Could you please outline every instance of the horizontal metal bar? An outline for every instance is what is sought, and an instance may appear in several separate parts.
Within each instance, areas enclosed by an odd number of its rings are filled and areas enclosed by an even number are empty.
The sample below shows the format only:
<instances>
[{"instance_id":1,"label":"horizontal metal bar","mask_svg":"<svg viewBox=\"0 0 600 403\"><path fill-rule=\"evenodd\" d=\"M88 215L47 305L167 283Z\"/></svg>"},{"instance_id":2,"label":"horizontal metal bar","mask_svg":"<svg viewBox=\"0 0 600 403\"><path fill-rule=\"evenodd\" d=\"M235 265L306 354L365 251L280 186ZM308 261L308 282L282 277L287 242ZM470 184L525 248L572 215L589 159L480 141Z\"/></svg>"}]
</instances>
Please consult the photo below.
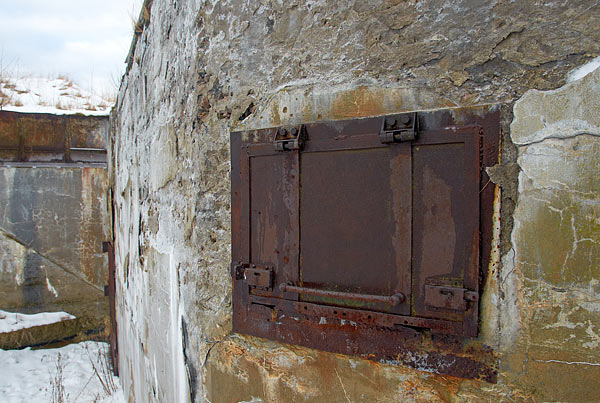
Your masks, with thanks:
<instances>
[{"instance_id":1,"label":"horizontal metal bar","mask_svg":"<svg viewBox=\"0 0 600 403\"><path fill-rule=\"evenodd\" d=\"M301 287L289 285L285 285L284 291L288 292L334 298L347 299L360 301L384 303L394 306L398 305L405 300L404 294L400 293L390 296L386 296L363 294L332 291Z\"/></svg>"},{"instance_id":2,"label":"horizontal metal bar","mask_svg":"<svg viewBox=\"0 0 600 403\"><path fill-rule=\"evenodd\" d=\"M428 328L435 332L440 333L456 335L463 335L463 330L462 323L446 320L432 319L393 314L350 308L321 305L317 303L302 302L285 300L271 297L265 297L254 295L250 295L250 299L251 303L276 307L282 312L289 312L290 309L296 313L317 317L334 318L347 320L363 324L382 327L393 328L396 326L408 326L413 327Z\"/></svg>"},{"instance_id":3,"label":"horizontal metal bar","mask_svg":"<svg viewBox=\"0 0 600 403\"><path fill-rule=\"evenodd\" d=\"M70 150L73 151L78 151L93 152L106 153L107 151L107 150L103 148L77 147L71 147Z\"/></svg>"},{"instance_id":4,"label":"horizontal metal bar","mask_svg":"<svg viewBox=\"0 0 600 403\"><path fill-rule=\"evenodd\" d=\"M61 145L60 147L41 147L26 145L22 147L27 153L34 152L39 153L46 152L53 153L60 152L64 152L65 148ZM18 151L22 148L19 147L7 147L1 146L0 151Z\"/></svg>"},{"instance_id":5,"label":"horizontal metal bar","mask_svg":"<svg viewBox=\"0 0 600 403\"><path fill-rule=\"evenodd\" d=\"M27 154L32 152L37 153L46 152L53 153L60 152L64 152L65 147L58 147L54 148L50 147L41 147L25 145L23 148ZM107 153L107 150L104 148L82 147L70 147L69 149L72 151L92 152L99 153ZM0 146L0 151L19 151L20 148L16 146L15 147L7 146Z\"/></svg>"},{"instance_id":6,"label":"horizontal metal bar","mask_svg":"<svg viewBox=\"0 0 600 403\"><path fill-rule=\"evenodd\" d=\"M7 168L98 168L107 169L107 162L74 162L70 163L62 161L50 162L38 162L32 161L26 162L22 162L0 161L0 167Z\"/></svg>"}]
</instances>

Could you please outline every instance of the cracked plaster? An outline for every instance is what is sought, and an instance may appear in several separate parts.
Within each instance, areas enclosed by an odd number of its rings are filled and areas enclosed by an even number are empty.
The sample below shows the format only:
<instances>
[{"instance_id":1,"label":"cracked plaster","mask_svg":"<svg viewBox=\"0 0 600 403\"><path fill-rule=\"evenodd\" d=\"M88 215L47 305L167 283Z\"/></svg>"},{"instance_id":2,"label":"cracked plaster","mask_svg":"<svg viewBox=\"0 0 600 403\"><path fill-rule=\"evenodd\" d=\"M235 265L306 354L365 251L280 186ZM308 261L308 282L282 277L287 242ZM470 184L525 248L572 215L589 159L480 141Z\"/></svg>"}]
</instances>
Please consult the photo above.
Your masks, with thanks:
<instances>
[{"instance_id":1,"label":"cracked plaster","mask_svg":"<svg viewBox=\"0 0 600 403\"><path fill-rule=\"evenodd\" d=\"M521 169L519 176L518 201L514 215L515 224L512 236L512 251L505 256L503 281L511 281L518 293L504 298L504 308L511 313L498 329L510 335L504 348L506 355L502 360L514 371L514 366L522 366L526 373L519 380L524 389L553 384L551 367L539 368L543 364L596 367L600 361L598 350L600 338L600 286L600 182L597 177L600 170L600 145L598 113L600 109L600 69L582 78L553 91L528 91L515 105L511 136L518 149L518 163ZM576 390L598 375L597 371L571 371L568 376L573 383L570 390ZM541 395L553 400L570 399L567 391L555 388ZM523 363L511 362L513 357L524 355Z\"/></svg>"}]
</instances>

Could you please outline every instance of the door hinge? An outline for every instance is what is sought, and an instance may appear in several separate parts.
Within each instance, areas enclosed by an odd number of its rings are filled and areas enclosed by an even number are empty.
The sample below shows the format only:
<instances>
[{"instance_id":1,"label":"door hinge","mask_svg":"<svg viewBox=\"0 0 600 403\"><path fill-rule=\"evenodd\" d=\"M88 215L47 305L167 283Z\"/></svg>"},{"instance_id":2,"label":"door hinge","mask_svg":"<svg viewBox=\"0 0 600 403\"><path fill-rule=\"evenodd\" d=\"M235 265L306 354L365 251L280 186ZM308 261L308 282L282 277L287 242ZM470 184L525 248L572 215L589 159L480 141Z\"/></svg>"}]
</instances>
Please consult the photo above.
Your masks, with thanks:
<instances>
[{"instance_id":1,"label":"door hinge","mask_svg":"<svg viewBox=\"0 0 600 403\"><path fill-rule=\"evenodd\" d=\"M303 146L306 139L306 129L304 125L299 125L301 126L288 128L282 127L278 128L276 132L273 144L276 151L280 151L301 150Z\"/></svg>"},{"instance_id":2,"label":"door hinge","mask_svg":"<svg viewBox=\"0 0 600 403\"><path fill-rule=\"evenodd\" d=\"M467 310L467 302L477 302L479 298L479 294L476 292L468 290L463 288L443 286L425 285L425 305L430 308L439 308L457 311L463 311Z\"/></svg>"},{"instance_id":3,"label":"door hinge","mask_svg":"<svg viewBox=\"0 0 600 403\"><path fill-rule=\"evenodd\" d=\"M232 275L235 280L244 280L252 287L259 287L264 289L268 289L272 288L273 280L273 272L270 267L256 265L252 264L237 263L232 266Z\"/></svg>"},{"instance_id":4,"label":"door hinge","mask_svg":"<svg viewBox=\"0 0 600 403\"><path fill-rule=\"evenodd\" d=\"M418 124L417 113L407 113L383 118L382 127L379 135L381 143L392 143L410 141L415 140L417 136Z\"/></svg>"}]
</instances>

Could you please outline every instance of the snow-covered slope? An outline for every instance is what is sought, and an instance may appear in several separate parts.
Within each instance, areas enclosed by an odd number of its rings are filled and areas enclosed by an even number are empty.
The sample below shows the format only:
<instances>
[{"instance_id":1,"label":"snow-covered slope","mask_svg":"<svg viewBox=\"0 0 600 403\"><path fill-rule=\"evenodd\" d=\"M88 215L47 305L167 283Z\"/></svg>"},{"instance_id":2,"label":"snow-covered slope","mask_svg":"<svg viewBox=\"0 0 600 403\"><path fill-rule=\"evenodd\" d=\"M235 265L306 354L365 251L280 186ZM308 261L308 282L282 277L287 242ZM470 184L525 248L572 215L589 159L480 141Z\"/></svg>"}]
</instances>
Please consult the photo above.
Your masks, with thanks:
<instances>
[{"instance_id":1,"label":"snow-covered slope","mask_svg":"<svg viewBox=\"0 0 600 403\"><path fill-rule=\"evenodd\" d=\"M15 331L26 328L51 324L65 320L75 319L76 317L65 312L46 312L35 314L30 314L14 313L0 310L0 333L6 333Z\"/></svg>"},{"instance_id":2,"label":"snow-covered slope","mask_svg":"<svg viewBox=\"0 0 600 403\"><path fill-rule=\"evenodd\" d=\"M108 96L102 96L85 91L69 79L60 77L55 79L35 77L12 78L0 77L0 99L1 109L7 111L64 114L107 115L115 101Z\"/></svg>"}]
</instances>

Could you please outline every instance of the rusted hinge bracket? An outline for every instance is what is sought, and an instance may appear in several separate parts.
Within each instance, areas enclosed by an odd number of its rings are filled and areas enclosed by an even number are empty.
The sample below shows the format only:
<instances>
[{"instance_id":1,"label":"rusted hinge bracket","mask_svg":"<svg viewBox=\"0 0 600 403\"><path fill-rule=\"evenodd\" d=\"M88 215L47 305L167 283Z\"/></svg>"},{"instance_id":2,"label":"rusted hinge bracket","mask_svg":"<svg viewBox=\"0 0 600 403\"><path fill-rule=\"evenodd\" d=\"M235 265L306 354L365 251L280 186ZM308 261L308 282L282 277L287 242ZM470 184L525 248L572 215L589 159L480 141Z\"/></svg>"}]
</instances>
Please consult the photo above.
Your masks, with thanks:
<instances>
[{"instance_id":1,"label":"rusted hinge bracket","mask_svg":"<svg viewBox=\"0 0 600 403\"><path fill-rule=\"evenodd\" d=\"M412 113L407 113L394 116L390 116L383 118L382 127L379 135L381 143L390 143L410 141L416 140L417 134L418 126L417 112Z\"/></svg>"},{"instance_id":2,"label":"rusted hinge bracket","mask_svg":"<svg viewBox=\"0 0 600 403\"><path fill-rule=\"evenodd\" d=\"M477 302L479 298L479 294L476 292L467 290L463 288L443 286L425 285L425 305L431 308L439 308L457 311L463 311L467 310L467 301L472 302Z\"/></svg>"},{"instance_id":3,"label":"rusted hinge bracket","mask_svg":"<svg viewBox=\"0 0 600 403\"><path fill-rule=\"evenodd\" d=\"M276 151L280 151L301 150L303 146L306 139L306 129L304 125L299 125L301 126L288 128L282 127L278 128L275 136L273 144Z\"/></svg>"},{"instance_id":4,"label":"rusted hinge bracket","mask_svg":"<svg viewBox=\"0 0 600 403\"><path fill-rule=\"evenodd\" d=\"M258 287L268 289L272 287L273 281L273 271L268 267L251 264L238 263L233 265L232 270L232 276L237 280L244 280L252 287Z\"/></svg>"}]
</instances>

